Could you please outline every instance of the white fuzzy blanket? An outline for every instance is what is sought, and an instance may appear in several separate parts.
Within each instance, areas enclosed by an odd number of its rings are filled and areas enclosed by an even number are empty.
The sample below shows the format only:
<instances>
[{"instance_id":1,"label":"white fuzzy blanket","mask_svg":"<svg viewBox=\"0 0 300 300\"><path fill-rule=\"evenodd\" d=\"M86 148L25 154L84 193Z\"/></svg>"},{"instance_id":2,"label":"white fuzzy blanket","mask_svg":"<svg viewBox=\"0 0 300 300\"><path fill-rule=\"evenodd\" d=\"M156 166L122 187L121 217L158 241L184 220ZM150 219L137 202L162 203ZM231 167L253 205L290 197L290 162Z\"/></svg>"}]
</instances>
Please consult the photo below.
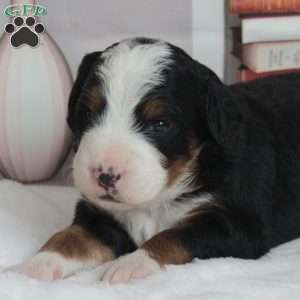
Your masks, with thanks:
<instances>
[{"instance_id":1,"label":"white fuzzy blanket","mask_svg":"<svg viewBox=\"0 0 300 300\"><path fill-rule=\"evenodd\" d=\"M164 271L160 272L145 280L131 283L127 285L111 286L98 282L93 284L78 282L78 278L85 282L89 281L90 273L86 272L74 278L53 282L42 282L11 273L0 273L0 300L52 300L117 299L133 299L144 300L175 299L200 300L216 299L229 300L257 299L268 300L285 299L289 300L300 299L300 238L277 248L264 257L256 261L228 258L204 260L197 260L192 263L181 266L170 266ZM0 180L0 265L3 267L21 262L32 255L47 239L50 235L68 225L71 221L75 203L78 194L71 188L47 186L27 186L18 184L11 181Z\"/></svg>"}]
</instances>

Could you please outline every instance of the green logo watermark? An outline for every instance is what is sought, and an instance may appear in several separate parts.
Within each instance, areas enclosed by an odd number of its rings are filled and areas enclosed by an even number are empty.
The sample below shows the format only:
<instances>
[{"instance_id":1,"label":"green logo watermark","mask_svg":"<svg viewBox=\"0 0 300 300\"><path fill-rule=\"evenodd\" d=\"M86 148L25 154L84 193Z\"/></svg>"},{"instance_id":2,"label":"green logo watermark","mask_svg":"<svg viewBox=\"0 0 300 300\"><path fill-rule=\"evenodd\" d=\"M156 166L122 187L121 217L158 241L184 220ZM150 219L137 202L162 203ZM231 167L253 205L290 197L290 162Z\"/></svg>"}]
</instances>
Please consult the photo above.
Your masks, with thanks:
<instances>
[{"instance_id":1,"label":"green logo watermark","mask_svg":"<svg viewBox=\"0 0 300 300\"><path fill-rule=\"evenodd\" d=\"M10 36L10 41L12 46L16 48L25 45L35 47L39 44L40 40L39 35L45 31L45 28L43 24L38 22L38 17L42 16L47 14L47 9L43 6L39 5L27 4L13 4L15 5L10 5L4 8L3 13L6 16L11 18L10 22L6 24L4 29L6 33Z\"/></svg>"},{"instance_id":2,"label":"green logo watermark","mask_svg":"<svg viewBox=\"0 0 300 300\"><path fill-rule=\"evenodd\" d=\"M27 16L35 16L37 17L48 14L47 13L47 11L46 7L40 5L24 4L17 4L13 5L10 5L5 8L3 12L4 15L8 17Z\"/></svg>"}]
</instances>

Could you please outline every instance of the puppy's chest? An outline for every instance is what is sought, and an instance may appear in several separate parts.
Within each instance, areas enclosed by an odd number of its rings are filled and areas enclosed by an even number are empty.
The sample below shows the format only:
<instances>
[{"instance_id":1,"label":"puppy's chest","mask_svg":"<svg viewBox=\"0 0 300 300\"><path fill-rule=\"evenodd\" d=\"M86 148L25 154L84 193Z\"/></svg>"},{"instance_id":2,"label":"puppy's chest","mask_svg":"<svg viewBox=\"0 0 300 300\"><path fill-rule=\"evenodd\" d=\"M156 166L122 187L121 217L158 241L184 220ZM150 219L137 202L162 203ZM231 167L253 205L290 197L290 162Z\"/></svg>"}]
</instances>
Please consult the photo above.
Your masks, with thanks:
<instances>
[{"instance_id":1,"label":"puppy's chest","mask_svg":"<svg viewBox=\"0 0 300 300\"><path fill-rule=\"evenodd\" d=\"M123 213L113 213L114 216L124 227L136 243L140 247L144 242L152 237L156 234L162 231L171 227L186 216L188 212L202 204L204 202L199 199L195 199L195 201L181 202L175 203L167 206L163 205L153 208L148 208L135 210Z\"/></svg>"}]
</instances>

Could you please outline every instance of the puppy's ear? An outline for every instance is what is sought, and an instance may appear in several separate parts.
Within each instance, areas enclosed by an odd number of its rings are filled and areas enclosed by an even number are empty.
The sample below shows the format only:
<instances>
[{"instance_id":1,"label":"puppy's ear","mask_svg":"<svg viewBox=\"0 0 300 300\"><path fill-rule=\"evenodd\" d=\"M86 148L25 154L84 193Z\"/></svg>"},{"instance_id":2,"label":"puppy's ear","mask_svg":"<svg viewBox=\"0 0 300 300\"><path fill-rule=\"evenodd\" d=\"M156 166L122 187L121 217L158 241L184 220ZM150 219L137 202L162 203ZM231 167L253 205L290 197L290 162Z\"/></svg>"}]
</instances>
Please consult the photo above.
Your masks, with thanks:
<instances>
[{"instance_id":1,"label":"puppy's ear","mask_svg":"<svg viewBox=\"0 0 300 300\"><path fill-rule=\"evenodd\" d=\"M80 122L81 122L80 118L82 111L82 106L79 102L80 96L85 85L88 79L91 75L96 61L100 58L101 52L94 52L86 55L83 59L80 65L78 70L76 79L74 83L69 97L68 114L67 121L70 128L75 135L80 127Z\"/></svg>"},{"instance_id":2,"label":"puppy's ear","mask_svg":"<svg viewBox=\"0 0 300 300\"><path fill-rule=\"evenodd\" d=\"M228 154L233 154L238 149L243 137L244 122L243 105L232 91L219 80L216 75L209 77L208 84L206 110L206 114L209 131L214 139L224 150Z\"/></svg>"}]
</instances>

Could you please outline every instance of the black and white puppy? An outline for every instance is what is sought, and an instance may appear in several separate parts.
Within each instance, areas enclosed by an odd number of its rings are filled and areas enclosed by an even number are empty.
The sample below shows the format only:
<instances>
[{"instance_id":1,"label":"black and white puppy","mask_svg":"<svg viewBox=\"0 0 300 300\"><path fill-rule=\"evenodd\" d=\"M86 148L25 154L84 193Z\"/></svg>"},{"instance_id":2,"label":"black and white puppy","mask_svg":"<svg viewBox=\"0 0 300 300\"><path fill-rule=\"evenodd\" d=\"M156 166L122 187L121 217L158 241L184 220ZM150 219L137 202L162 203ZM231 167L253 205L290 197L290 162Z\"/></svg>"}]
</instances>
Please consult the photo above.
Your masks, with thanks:
<instances>
[{"instance_id":1,"label":"black and white puppy","mask_svg":"<svg viewBox=\"0 0 300 300\"><path fill-rule=\"evenodd\" d=\"M73 167L74 180L82 195L82 200L78 203L73 223L69 228L54 235L31 260L17 267L16 271L38 278L50 280L65 277L84 268L110 261L102 279L114 283L145 277L167 264L184 264L195 258L225 257L229 256L252 259L262 256L272 247L300 236L300 74L294 74L266 79L226 87L211 70L191 58L182 50L163 41L143 38L123 40L101 52L92 53L84 57L70 97L68 123L74 134L76 151Z\"/></svg>"}]
</instances>

